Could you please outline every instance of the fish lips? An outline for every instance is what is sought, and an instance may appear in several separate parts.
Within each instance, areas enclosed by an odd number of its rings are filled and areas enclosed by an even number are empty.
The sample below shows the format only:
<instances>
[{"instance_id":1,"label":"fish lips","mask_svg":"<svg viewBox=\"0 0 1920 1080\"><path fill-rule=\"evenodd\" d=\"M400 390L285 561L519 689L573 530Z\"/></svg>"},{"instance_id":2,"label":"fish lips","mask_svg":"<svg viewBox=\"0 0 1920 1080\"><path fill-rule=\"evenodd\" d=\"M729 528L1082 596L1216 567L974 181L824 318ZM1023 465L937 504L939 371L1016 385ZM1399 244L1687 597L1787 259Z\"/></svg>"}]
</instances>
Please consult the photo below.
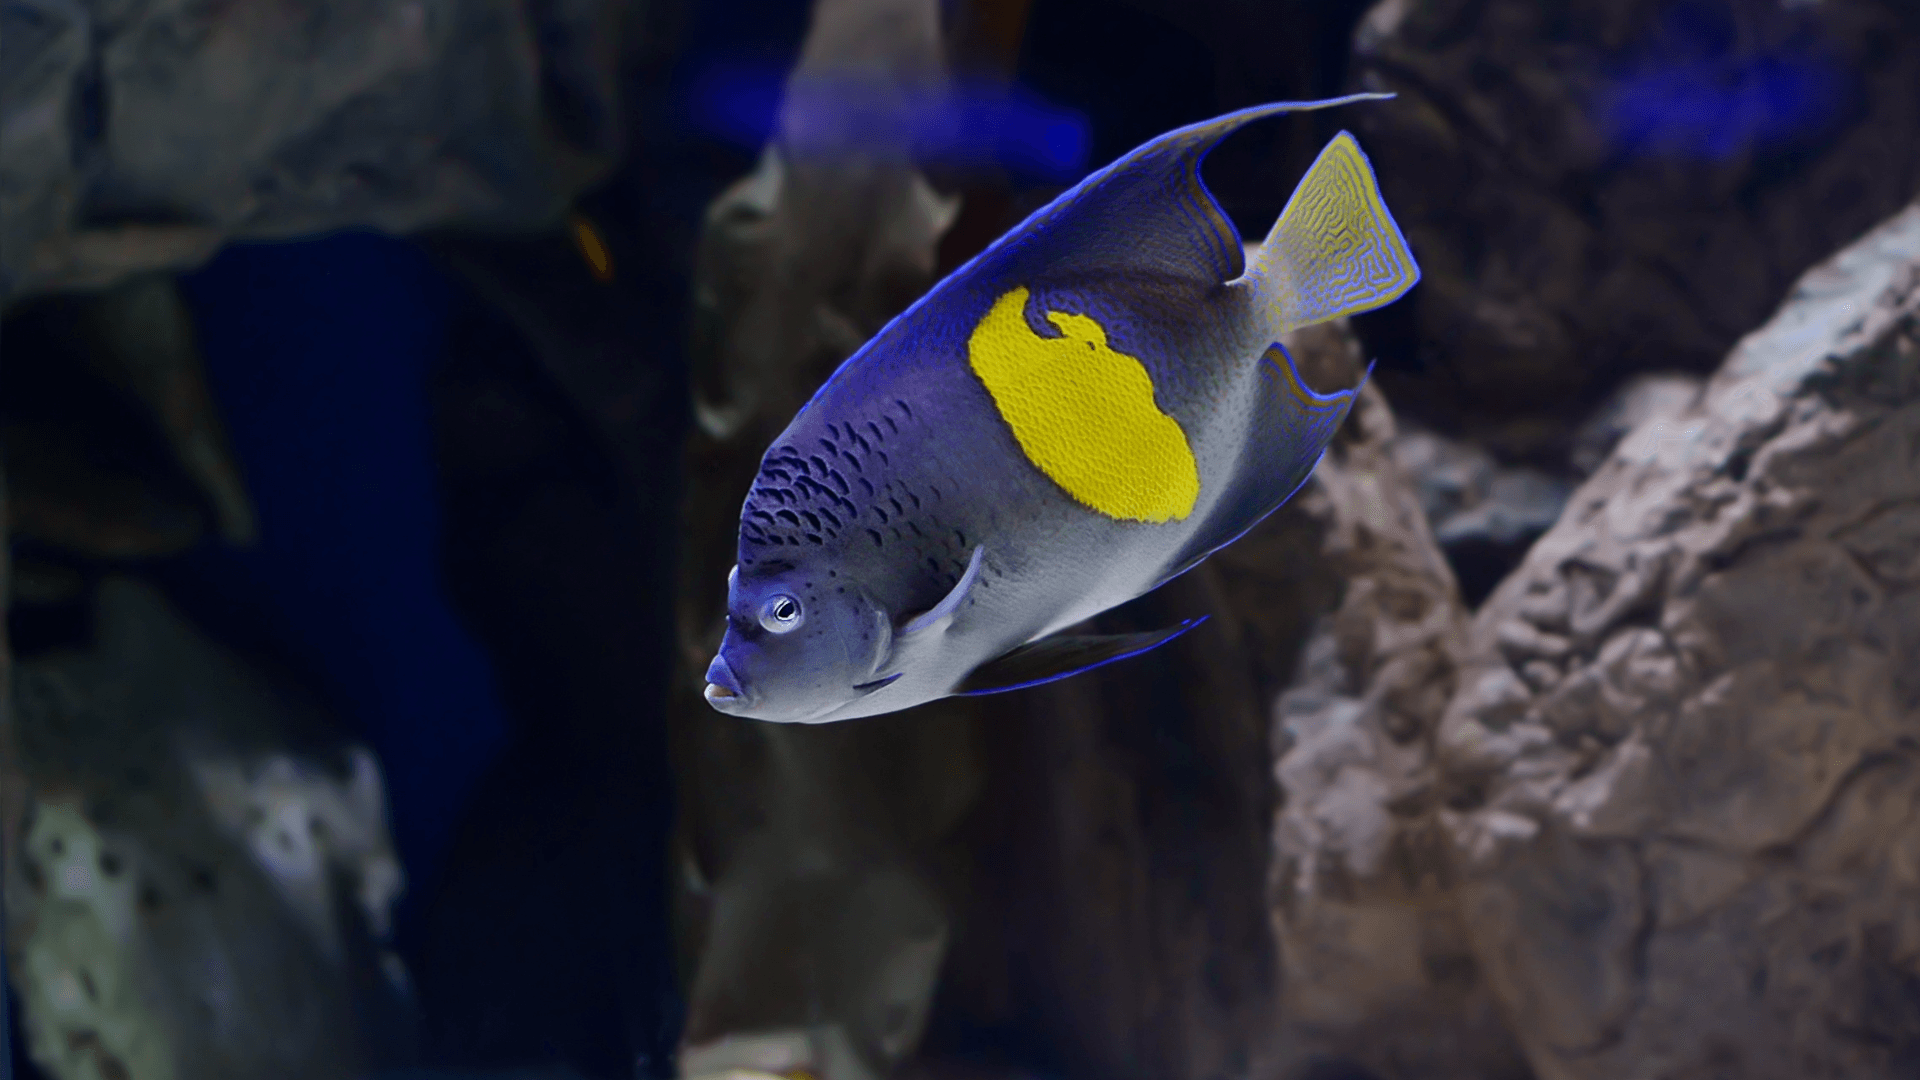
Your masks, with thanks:
<instances>
[{"instance_id":1,"label":"fish lips","mask_svg":"<svg viewBox=\"0 0 1920 1080\"><path fill-rule=\"evenodd\" d=\"M708 703L723 713L740 713L751 707L752 699L727 663L723 654L717 654L707 670L705 677L707 685L703 694Z\"/></svg>"},{"instance_id":2,"label":"fish lips","mask_svg":"<svg viewBox=\"0 0 1920 1080\"><path fill-rule=\"evenodd\" d=\"M747 691L722 654L715 657L705 674L706 684L704 696L708 703L717 710L727 714L740 715L750 713L756 703L755 697ZM851 687L857 699L889 685L901 677L902 672Z\"/></svg>"}]
</instances>

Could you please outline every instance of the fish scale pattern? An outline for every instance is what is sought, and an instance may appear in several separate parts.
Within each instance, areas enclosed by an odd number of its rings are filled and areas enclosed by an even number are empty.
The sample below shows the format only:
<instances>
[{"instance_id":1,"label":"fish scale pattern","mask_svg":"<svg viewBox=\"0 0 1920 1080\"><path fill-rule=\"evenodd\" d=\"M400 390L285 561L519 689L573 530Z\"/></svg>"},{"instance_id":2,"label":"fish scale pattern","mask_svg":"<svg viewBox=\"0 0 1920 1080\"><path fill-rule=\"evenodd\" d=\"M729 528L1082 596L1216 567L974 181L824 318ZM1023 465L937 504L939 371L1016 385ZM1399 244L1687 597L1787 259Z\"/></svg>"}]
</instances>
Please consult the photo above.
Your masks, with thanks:
<instances>
[{"instance_id":1,"label":"fish scale pattern","mask_svg":"<svg viewBox=\"0 0 1920 1080\"><path fill-rule=\"evenodd\" d=\"M926 504L920 492L890 474L892 462L885 446L901 431L901 421L912 421L914 412L907 402L896 399L870 418L827 423L825 434L814 437L810 446L801 441L778 443L766 454L742 512L741 538L755 547L824 546L838 543L843 535L864 536L878 548L890 539L927 538L916 520Z\"/></svg>"}]
</instances>

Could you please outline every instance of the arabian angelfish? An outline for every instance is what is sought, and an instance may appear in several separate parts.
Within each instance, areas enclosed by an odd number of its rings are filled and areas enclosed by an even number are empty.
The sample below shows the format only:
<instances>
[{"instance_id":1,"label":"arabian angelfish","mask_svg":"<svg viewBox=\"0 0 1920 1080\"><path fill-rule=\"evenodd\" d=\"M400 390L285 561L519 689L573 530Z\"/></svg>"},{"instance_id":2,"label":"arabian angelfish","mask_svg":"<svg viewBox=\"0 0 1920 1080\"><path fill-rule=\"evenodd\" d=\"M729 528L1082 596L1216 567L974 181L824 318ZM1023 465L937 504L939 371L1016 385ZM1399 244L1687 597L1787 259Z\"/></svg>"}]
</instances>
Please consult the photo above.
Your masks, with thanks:
<instances>
[{"instance_id":1,"label":"arabian angelfish","mask_svg":"<svg viewBox=\"0 0 1920 1080\"><path fill-rule=\"evenodd\" d=\"M1344 131L1321 152L1250 264L1237 232L1200 180L1199 163L1220 138L1261 117L1391 96L1369 93L1330 101L1260 105L1160 136L1079 183L972 259L882 329L831 376L768 449L742 511L723 642L707 673L706 700L728 714L774 721L826 722L895 711L934 699L1032 686L1146 651L1194 624L1134 635L1074 636L1059 631L1161 585L1249 530L1304 484L1351 405L1355 391L1315 393L1277 342L1286 330L1387 305L1417 283L1419 271L1356 141Z\"/></svg>"}]
</instances>

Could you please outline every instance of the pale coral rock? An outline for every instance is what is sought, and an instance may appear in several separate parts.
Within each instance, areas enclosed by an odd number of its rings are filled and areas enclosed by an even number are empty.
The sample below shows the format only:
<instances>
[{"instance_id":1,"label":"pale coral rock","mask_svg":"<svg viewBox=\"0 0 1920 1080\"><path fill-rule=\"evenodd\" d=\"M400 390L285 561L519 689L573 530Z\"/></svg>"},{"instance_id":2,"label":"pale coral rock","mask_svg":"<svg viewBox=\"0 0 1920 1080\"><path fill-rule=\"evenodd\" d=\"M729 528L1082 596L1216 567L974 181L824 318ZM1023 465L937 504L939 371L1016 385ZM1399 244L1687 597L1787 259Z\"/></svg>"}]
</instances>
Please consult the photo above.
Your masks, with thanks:
<instances>
[{"instance_id":1,"label":"pale coral rock","mask_svg":"<svg viewBox=\"0 0 1920 1080\"><path fill-rule=\"evenodd\" d=\"M21 993L21 1024L30 1057L53 1080L120 1076L129 1080L245 1080L268 1075L306 1080L358 1077L369 1067L405 1060L412 1021L402 970L380 940L402 881L384 819L385 797L372 756L340 739L312 709L194 632L149 586L110 577L98 586L95 647L36 655L16 666L8 729L12 791L23 809L4 839L8 966Z\"/></svg>"},{"instance_id":2,"label":"pale coral rock","mask_svg":"<svg viewBox=\"0 0 1920 1080\"><path fill-rule=\"evenodd\" d=\"M1441 724L1441 773L1455 808L1448 820L1473 943L1536 1073L1545 1080L1714 1076L1748 1079L1908 1077L1920 1064L1912 987L1920 984L1913 912L1920 907L1920 769L1913 758L1920 743L1920 594L1912 590L1913 551L1920 548L1920 477L1910 448L1920 444L1920 208L1911 208L1807 274L1774 321L1748 336L1686 410L1651 415L1620 441L1476 620L1461 685ZM1538 678L1533 655L1565 662L1560 678ZM1570 649L1539 643L1564 629Z\"/></svg>"}]
</instances>

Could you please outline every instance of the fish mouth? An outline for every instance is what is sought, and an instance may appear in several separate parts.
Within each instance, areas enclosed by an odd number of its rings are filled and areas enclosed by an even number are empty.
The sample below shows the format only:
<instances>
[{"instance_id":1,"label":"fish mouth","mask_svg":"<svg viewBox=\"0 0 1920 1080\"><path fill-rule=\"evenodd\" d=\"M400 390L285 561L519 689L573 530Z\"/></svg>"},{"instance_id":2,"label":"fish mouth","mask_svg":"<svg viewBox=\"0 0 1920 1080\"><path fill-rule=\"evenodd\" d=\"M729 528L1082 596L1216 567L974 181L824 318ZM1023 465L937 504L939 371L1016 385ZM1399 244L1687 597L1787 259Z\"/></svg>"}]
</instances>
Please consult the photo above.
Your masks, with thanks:
<instances>
[{"instance_id":1,"label":"fish mouth","mask_svg":"<svg viewBox=\"0 0 1920 1080\"><path fill-rule=\"evenodd\" d=\"M704 691L704 697L710 705L723 712L736 712L748 706L751 700L738 679L726 663L724 657L717 655L710 665L705 675L707 684Z\"/></svg>"}]
</instances>

